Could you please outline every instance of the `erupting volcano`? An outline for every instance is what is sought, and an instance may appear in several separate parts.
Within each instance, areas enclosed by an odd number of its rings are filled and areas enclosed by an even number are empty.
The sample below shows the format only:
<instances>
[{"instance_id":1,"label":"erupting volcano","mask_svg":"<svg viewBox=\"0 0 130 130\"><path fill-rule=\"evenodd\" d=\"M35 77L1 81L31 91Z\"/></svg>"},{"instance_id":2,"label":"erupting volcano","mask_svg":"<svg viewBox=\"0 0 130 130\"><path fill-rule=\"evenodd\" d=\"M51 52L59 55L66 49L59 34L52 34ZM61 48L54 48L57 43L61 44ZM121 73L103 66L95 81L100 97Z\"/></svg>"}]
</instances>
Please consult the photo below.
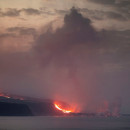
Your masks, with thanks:
<instances>
[{"instance_id":1,"label":"erupting volcano","mask_svg":"<svg viewBox=\"0 0 130 130\"><path fill-rule=\"evenodd\" d=\"M63 116L63 115L68 113L68 114L73 112L72 108L66 103L61 101L56 101L49 99L33 98L29 97L25 97L16 95L12 95L7 93L0 92L0 116L58 116Z\"/></svg>"},{"instance_id":2,"label":"erupting volcano","mask_svg":"<svg viewBox=\"0 0 130 130\"><path fill-rule=\"evenodd\" d=\"M67 116L88 116L92 117L97 116L102 116L106 117L113 116L119 117L120 115L120 102L116 102L111 104L108 102L104 102L104 104L101 108L101 110L96 112L90 113L91 112L83 113L80 110L79 112L79 107L75 104L73 104L73 106L71 102L71 107L68 103L61 101L57 101L49 99L33 98L29 97L25 97L16 95L12 95L7 93L0 92L0 116Z\"/></svg>"}]
</instances>

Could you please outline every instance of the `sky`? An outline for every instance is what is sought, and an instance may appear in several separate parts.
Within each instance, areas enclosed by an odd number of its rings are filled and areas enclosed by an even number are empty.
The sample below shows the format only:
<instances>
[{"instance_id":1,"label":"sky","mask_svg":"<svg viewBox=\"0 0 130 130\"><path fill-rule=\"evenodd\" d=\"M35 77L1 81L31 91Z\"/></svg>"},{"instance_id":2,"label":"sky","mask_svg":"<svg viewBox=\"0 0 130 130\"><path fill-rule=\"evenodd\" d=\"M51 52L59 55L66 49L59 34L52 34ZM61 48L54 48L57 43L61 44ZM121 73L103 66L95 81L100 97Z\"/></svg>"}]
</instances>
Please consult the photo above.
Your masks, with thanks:
<instances>
[{"instance_id":1,"label":"sky","mask_svg":"<svg viewBox=\"0 0 130 130\"><path fill-rule=\"evenodd\" d=\"M122 113L130 113L130 79L129 81L130 73L130 0L36 0L0 0L0 76L0 91L26 96L55 99L53 100L62 100L67 102L71 105L75 105L82 111L86 111L91 112L96 111L100 111L107 106L111 107L113 103L120 107Z\"/></svg>"}]
</instances>

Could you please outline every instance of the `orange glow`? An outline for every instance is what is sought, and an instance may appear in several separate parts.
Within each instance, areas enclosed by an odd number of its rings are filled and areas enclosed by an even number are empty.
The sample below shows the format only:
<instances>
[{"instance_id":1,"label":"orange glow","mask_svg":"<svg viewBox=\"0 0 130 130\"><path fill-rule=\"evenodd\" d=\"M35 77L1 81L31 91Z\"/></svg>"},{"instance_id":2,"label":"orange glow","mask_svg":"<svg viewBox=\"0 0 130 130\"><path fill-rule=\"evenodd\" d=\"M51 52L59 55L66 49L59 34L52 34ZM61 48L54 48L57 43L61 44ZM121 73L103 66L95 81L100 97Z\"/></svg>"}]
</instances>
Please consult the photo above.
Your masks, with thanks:
<instances>
[{"instance_id":1,"label":"orange glow","mask_svg":"<svg viewBox=\"0 0 130 130\"><path fill-rule=\"evenodd\" d=\"M10 98L11 97L2 93L0 93L0 97Z\"/></svg>"},{"instance_id":2,"label":"orange glow","mask_svg":"<svg viewBox=\"0 0 130 130\"><path fill-rule=\"evenodd\" d=\"M71 110L67 110L62 108L60 104L54 103L54 104L56 108L64 113L71 113L73 111Z\"/></svg>"},{"instance_id":3,"label":"orange glow","mask_svg":"<svg viewBox=\"0 0 130 130\"><path fill-rule=\"evenodd\" d=\"M0 97L9 98L11 98L15 99L24 100L22 97L14 96L11 95L11 96L6 93L4 93L0 92Z\"/></svg>"}]
</instances>

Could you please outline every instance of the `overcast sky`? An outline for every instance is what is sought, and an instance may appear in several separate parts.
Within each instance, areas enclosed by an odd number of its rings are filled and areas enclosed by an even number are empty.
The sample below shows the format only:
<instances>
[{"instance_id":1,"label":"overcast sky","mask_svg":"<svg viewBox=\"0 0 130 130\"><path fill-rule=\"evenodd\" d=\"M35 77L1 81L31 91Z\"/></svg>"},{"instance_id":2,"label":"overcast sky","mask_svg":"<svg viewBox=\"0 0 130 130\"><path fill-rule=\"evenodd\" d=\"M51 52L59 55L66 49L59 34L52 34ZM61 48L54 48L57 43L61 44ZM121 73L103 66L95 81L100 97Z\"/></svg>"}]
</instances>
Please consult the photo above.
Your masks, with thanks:
<instances>
[{"instance_id":1,"label":"overcast sky","mask_svg":"<svg viewBox=\"0 0 130 130\"><path fill-rule=\"evenodd\" d=\"M111 103L116 102L122 104L121 113L130 113L130 79L129 81L130 74L130 0L0 0L0 90L6 92L28 96L48 98L63 100L71 104L81 105L81 110L88 110L88 111L101 109L102 105L105 102Z\"/></svg>"}]
</instances>

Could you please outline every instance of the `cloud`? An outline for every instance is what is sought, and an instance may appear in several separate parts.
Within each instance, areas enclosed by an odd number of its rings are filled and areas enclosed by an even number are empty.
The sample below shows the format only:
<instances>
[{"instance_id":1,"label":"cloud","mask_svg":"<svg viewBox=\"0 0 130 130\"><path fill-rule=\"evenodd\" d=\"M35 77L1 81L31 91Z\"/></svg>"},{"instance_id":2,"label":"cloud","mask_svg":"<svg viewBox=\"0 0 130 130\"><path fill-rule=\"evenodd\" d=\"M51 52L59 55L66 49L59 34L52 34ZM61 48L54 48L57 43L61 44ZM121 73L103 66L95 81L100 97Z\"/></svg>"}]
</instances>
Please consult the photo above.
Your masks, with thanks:
<instances>
[{"instance_id":1,"label":"cloud","mask_svg":"<svg viewBox=\"0 0 130 130\"><path fill-rule=\"evenodd\" d=\"M0 16L2 17L3 16L16 17L20 15L20 10L18 10L14 8L8 8L7 11L4 12L0 11Z\"/></svg>"},{"instance_id":2,"label":"cloud","mask_svg":"<svg viewBox=\"0 0 130 130\"><path fill-rule=\"evenodd\" d=\"M130 1L128 0L89 0L87 1L92 2L98 4L109 6L114 7L120 9L120 8L123 9L123 7L125 11L125 9L128 10L129 10L130 5Z\"/></svg>"},{"instance_id":3,"label":"cloud","mask_svg":"<svg viewBox=\"0 0 130 130\"><path fill-rule=\"evenodd\" d=\"M85 8L78 8L77 10L81 12L84 16L88 17L93 20L102 20L100 21L105 20L107 19L108 20L126 21L130 20L129 19L129 17L123 14L113 11L108 11L96 10L92 10ZM56 12L57 13L61 15L64 15L70 12L67 10L55 10Z\"/></svg>"},{"instance_id":4,"label":"cloud","mask_svg":"<svg viewBox=\"0 0 130 130\"><path fill-rule=\"evenodd\" d=\"M40 39L42 38L42 34L40 37L38 41L36 41L40 43L37 45L42 45L43 42L47 43L46 42L46 41L51 40L55 42L54 38L55 39L57 39L58 36L58 40L60 43L60 40L65 41L62 39L66 39L67 41L66 45L67 43L68 45L72 44L76 44L88 41L95 41L96 39L96 32L92 26L91 25L91 20L87 18L85 18L73 8L72 9L70 14L65 16L64 21L64 26L61 28L57 30L55 34L51 33L51 31L47 31L49 32L45 34L43 34L43 38L44 37L46 38ZM71 38L71 34L75 36L73 36ZM87 38L86 36L87 34ZM77 36L79 37L76 37Z\"/></svg>"},{"instance_id":5,"label":"cloud","mask_svg":"<svg viewBox=\"0 0 130 130\"><path fill-rule=\"evenodd\" d=\"M113 11L108 11L94 10L90 10L86 8L81 8L78 10L84 13L88 16L93 19L100 20L107 20L105 19L112 20L110 19L115 20L125 21L128 20L125 16L122 16L124 15Z\"/></svg>"},{"instance_id":6,"label":"cloud","mask_svg":"<svg viewBox=\"0 0 130 130\"><path fill-rule=\"evenodd\" d=\"M41 11L36 9L30 8L24 8L20 10L23 12L24 12L28 15L40 15L41 13Z\"/></svg>"},{"instance_id":7,"label":"cloud","mask_svg":"<svg viewBox=\"0 0 130 130\"><path fill-rule=\"evenodd\" d=\"M123 20L127 20L124 16L118 13L112 12L106 12L107 17L111 19L121 20L125 21Z\"/></svg>"},{"instance_id":8,"label":"cloud","mask_svg":"<svg viewBox=\"0 0 130 130\"><path fill-rule=\"evenodd\" d=\"M10 52L24 52L30 49L31 47L32 49L32 45L35 38L36 40L37 34L38 36L36 29L32 28L22 27L10 27L12 28L7 28L5 32L6 33L0 33L0 51L5 52L3 51Z\"/></svg>"},{"instance_id":9,"label":"cloud","mask_svg":"<svg viewBox=\"0 0 130 130\"><path fill-rule=\"evenodd\" d=\"M4 16L12 17L16 17L20 16L23 11L26 15L40 15L41 13L41 11L37 9L29 8L18 9L14 8L7 8L9 9L4 10L6 11L0 10L0 17L6 17Z\"/></svg>"},{"instance_id":10,"label":"cloud","mask_svg":"<svg viewBox=\"0 0 130 130\"><path fill-rule=\"evenodd\" d=\"M36 36L37 32L36 29L32 28L20 27L10 27L12 28L7 28L7 31L10 32L17 32L21 35L32 35Z\"/></svg>"},{"instance_id":11,"label":"cloud","mask_svg":"<svg viewBox=\"0 0 130 130\"><path fill-rule=\"evenodd\" d=\"M40 10L42 14L51 15L55 15L55 11L45 7L44 8L40 8Z\"/></svg>"},{"instance_id":12,"label":"cloud","mask_svg":"<svg viewBox=\"0 0 130 130\"><path fill-rule=\"evenodd\" d=\"M115 4L115 1L117 0L87 0L94 3L107 5L111 5Z\"/></svg>"},{"instance_id":13,"label":"cloud","mask_svg":"<svg viewBox=\"0 0 130 130\"><path fill-rule=\"evenodd\" d=\"M5 38L10 37L14 37L17 36L13 33L0 33L0 38Z\"/></svg>"},{"instance_id":14,"label":"cloud","mask_svg":"<svg viewBox=\"0 0 130 130\"><path fill-rule=\"evenodd\" d=\"M94 3L103 5L107 6L111 6L111 9L113 9L117 12L118 10L119 14L126 16L128 18L130 18L129 16L130 14L130 1L128 0L88 0L89 2L93 2Z\"/></svg>"},{"instance_id":15,"label":"cloud","mask_svg":"<svg viewBox=\"0 0 130 130\"><path fill-rule=\"evenodd\" d=\"M115 5L115 9L120 12L120 13L125 15L126 17L130 19L130 1L128 0L121 0L120 2Z\"/></svg>"},{"instance_id":16,"label":"cloud","mask_svg":"<svg viewBox=\"0 0 130 130\"><path fill-rule=\"evenodd\" d=\"M55 9L55 12L62 15L69 13L69 11L67 10L61 10Z\"/></svg>"},{"instance_id":17,"label":"cloud","mask_svg":"<svg viewBox=\"0 0 130 130\"><path fill-rule=\"evenodd\" d=\"M97 4L99 4L106 7L110 6L112 8L110 9L114 11L111 12L110 10L111 13L108 13L108 16L110 16L110 18L114 18L114 16L116 20L116 17L118 21L118 19L121 20L129 20L130 18L130 1L128 0L87 0L90 2Z\"/></svg>"}]
</instances>

